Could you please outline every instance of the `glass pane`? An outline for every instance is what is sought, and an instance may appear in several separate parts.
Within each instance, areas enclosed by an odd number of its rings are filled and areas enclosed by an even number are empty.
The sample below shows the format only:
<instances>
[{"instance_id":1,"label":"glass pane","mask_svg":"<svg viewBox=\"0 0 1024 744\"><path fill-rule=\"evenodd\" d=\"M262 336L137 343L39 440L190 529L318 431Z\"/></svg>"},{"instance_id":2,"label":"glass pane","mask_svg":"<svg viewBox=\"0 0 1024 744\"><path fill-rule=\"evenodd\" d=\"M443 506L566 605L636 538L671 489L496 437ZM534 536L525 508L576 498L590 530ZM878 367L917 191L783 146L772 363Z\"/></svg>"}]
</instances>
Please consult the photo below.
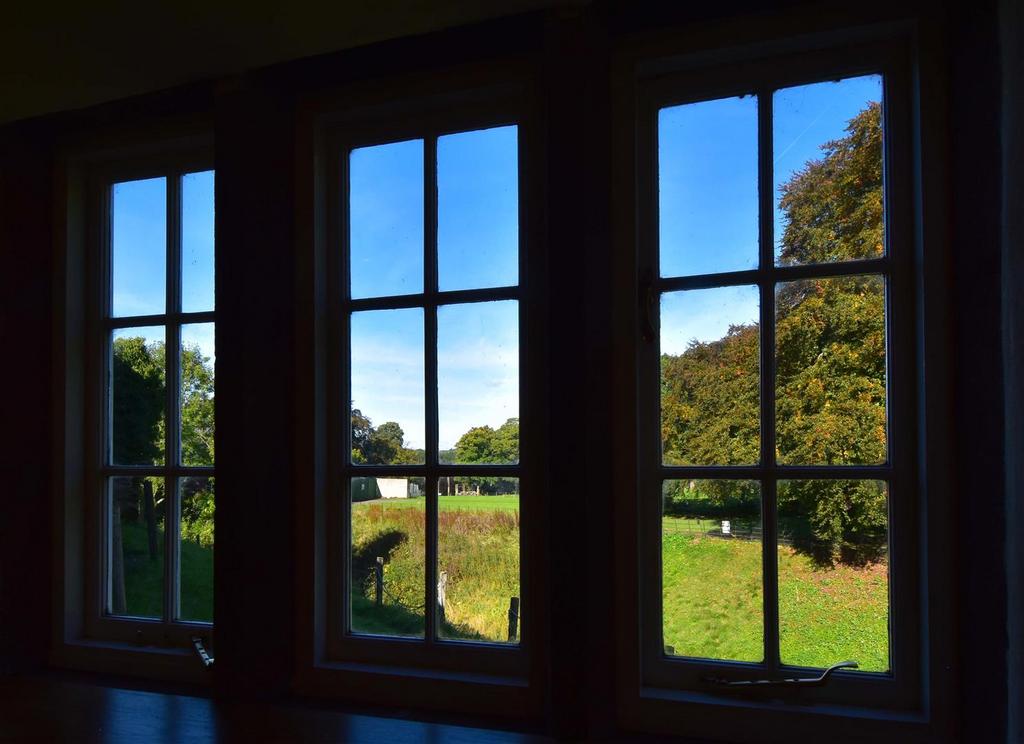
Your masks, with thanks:
<instances>
[{"instance_id":1,"label":"glass pane","mask_svg":"<svg viewBox=\"0 0 1024 744\"><path fill-rule=\"evenodd\" d=\"M882 114L882 78L876 75L782 89L774 94L773 126L776 262L785 265L830 262L879 257L884 254Z\"/></svg>"},{"instance_id":2,"label":"glass pane","mask_svg":"<svg viewBox=\"0 0 1024 744\"><path fill-rule=\"evenodd\" d=\"M215 323L185 324L181 329L181 433L181 458L186 466L214 465L215 403Z\"/></svg>"},{"instance_id":3,"label":"glass pane","mask_svg":"<svg viewBox=\"0 0 1024 744\"><path fill-rule=\"evenodd\" d=\"M663 485L662 554L663 643L666 655L753 662L763 661L762 536L759 483L752 481L726 480L666 480Z\"/></svg>"},{"instance_id":4,"label":"glass pane","mask_svg":"<svg viewBox=\"0 0 1024 744\"><path fill-rule=\"evenodd\" d=\"M520 537L519 478L455 476L439 479L438 550L438 635L447 639L512 643L517 643L520 633Z\"/></svg>"},{"instance_id":5,"label":"glass pane","mask_svg":"<svg viewBox=\"0 0 1024 744\"><path fill-rule=\"evenodd\" d=\"M694 275L754 268L758 265L759 228L758 223L758 149L757 98L752 96L702 102L660 109L658 119L658 168L660 263L662 276Z\"/></svg>"},{"instance_id":6,"label":"glass pane","mask_svg":"<svg viewBox=\"0 0 1024 744\"><path fill-rule=\"evenodd\" d=\"M518 305L517 300L441 306L438 310L438 392L440 461L447 463L517 463L519 459L519 372Z\"/></svg>"},{"instance_id":7,"label":"glass pane","mask_svg":"<svg viewBox=\"0 0 1024 744\"><path fill-rule=\"evenodd\" d=\"M757 287L742 286L666 293L662 295L661 314L661 422L663 462L670 465L722 465L755 464L760 458L759 331L759 295Z\"/></svg>"},{"instance_id":8,"label":"glass pane","mask_svg":"<svg viewBox=\"0 0 1024 744\"><path fill-rule=\"evenodd\" d=\"M518 167L517 126L509 126L438 137L437 145L439 289L450 290L515 285L518 281Z\"/></svg>"},{"instance_id":9,"label":"glass pane","mask_svg":"<svg viewBox=\"0 0 1024 744\"><path fill-rule=\"evenodd\" d=\"M109 479L110 516L108 582L108 610L109 614L156 618L162 618L164 599L164 544L166 504L164 479L156 477L114 477Z\"/></svg>"},{"instance_id":10,"label":"glass pane","mask_svg":"<svg viewBox=\"0 0 1024 744\"><path fill-rule=\"evenodd\" d=\"M356 298L410 294L423 292L424 204L423 140L411 141L354 149L349 156L350 180L349 201L351 269L351 297Z\"/></svg>"},{"instance_id":11,"label":"glass pane","mask_svg":"<svg viewBox=\"0 0 1024 744\"><path fill-rule=\"evenodd\" d=\"M166 178L155 178L113 184L112 194L112 314L117 317L164 313L166 289Z\"/></svg>"},{"instance_id":12,"label":"glass pane","mask_svg":"<svg viewBox=\"0 0 1024 744\"><path fill-rule=\"evenodd\" d=\"M801 465L881 464L887 460L885 291L883 278L877 275L805 280L777 285L776 346L776 419L777 456L779 463Z\"/></svg>"},{"instance_id":13,"label":"glass pane","mask_svg":"<svg viewBox=\"0 0 1024 744\"><path fill-rule=\"evenodd\" d=\"M354 312L351 317L351 392L352 462L371 464L420 464L425 462L424 325L422 308Z\"/></svg>"},{"instance_id":14,"label":"glass pane","mask_svg":"<svg viewBox=\"0 0 1024 744\"><path fill-rule=\"evenodd\" d=\"M351 629L353 633L414 637L424 637L426 529L425 524L425 482L423 478L388 477L351 478Z\"/></svg>"},{"instance_id":15,"label":"glass pane","mask_svg":"<svg viewBox=\"0 0 1024 744\"><path fill-rule=\"evenodd\" d=\"M213 311L214 307L215 282L214 233L215 228L214 171L185 174L182 178L182 311L187 312Z\"/></svg>"},{"instance_id":16,"label":"glass pane","mask_svg":"<svg viewBox=\"0 0 1024 744\"><path fill-rule=\"evenodd\" d=\"M860 671L883 672L889 670L888 495L885 482L864 480L799 480L779 483L778 497L779 521L778 569L781 662L796 666L825 667L844 660L858 661Z\"/></svg>"},{"instance_id":17,"label":"glass pane","mask_svg":"<svg viewBox=\"0 0 1024 744\"><path fill-rule=\"evenodd\" d=\"M163 327L119 329L113 333L111 360L111 380L110 403L112 435L111 459L114 465L147 465L164 464L165 417L166 395L165 384L165 340Z\"/></svg>"},{"instance_id":18,"label":"glass pane","mask_svg":"<svg viewBox=\"0 0 1024 744\"><path fill-rule=\"evenodd\" d=\"M179 480L180 510L180 619L192 621L213 622L213 616L215 479L211 477L187 477Z\"/></svg>"}]
</instances>

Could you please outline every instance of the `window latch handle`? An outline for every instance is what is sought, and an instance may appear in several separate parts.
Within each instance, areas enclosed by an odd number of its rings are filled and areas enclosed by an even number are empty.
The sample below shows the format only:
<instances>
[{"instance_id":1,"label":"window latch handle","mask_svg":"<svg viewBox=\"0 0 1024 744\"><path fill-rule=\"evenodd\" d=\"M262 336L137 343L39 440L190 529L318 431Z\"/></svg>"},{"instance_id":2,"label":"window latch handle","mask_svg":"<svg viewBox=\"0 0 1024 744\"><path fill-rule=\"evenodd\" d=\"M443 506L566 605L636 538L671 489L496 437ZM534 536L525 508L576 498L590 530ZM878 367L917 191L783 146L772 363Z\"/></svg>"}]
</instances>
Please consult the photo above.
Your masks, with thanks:
<instances>
[{"instance_id":1,"label":"window latch handle","mask_svg":"<svg viewBox=\"0 0 1024 744\"><path fill-rule=\"evenodd\" d=\"M653 278L651 270L647 268L640 283L639 294L641 317L641 338L646 343L653 343L656 339L656 335L653 318L653 309L655 298L653 286Z\"/></svg>"},{"instance_id":2,"label":"window latch handle","mask_svg":"<svg viewBox=\"0 0 1024 744\"><path fill-rule=\"evenodd\" d=\"M851 669L860 667L856 661L849 660L834 664L826 669L818 677L800 678L762 679L746 680L731 680L714 677L704 677L703 681L716 686L740 690L760 689L772 687L818 687L823 686L827 683L834 672L841 669Z\"/></svg>"},{"instance_id":3,"label":"window latch handle","mask_svg":"<svg viewBox=\"0 0 1024 744\"><path fill-rule=\"evenodd\" d=\"M210 670L214 667L214 658L210 656L206 649L202 638L196 636L192 636L191 641L194 649L200 661L205 669Z\"/></svg>"}]
</instances>

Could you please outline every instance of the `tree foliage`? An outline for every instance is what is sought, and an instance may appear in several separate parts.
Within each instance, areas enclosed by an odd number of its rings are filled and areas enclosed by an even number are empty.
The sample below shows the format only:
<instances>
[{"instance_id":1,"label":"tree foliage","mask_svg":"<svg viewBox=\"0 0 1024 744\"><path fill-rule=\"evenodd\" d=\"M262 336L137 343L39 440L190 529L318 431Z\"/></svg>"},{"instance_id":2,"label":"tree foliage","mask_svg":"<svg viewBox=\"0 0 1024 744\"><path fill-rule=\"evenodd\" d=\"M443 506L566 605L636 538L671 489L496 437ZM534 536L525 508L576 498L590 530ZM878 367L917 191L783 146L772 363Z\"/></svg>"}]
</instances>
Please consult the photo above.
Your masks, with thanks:
<instances>
[{"instance_id":1,"label":"tree foliage","mask_svg":"<svg viewBox=\"0 0 1024 744\"><path fill-rule=\"evenodd\" d=\"M143 337L123 337L114 340L112 354L112 446L114 461L118 464L143 464L162 463L164 459L166 390L166 350L163 342L147 343ZM197 346L183 348L180 357L181 389L180 408L181 418L180 444L182 463L193 466L212 466L214 462L214 370L211 361ZM189 478L181 480L181 532L183 539L192 539L206 546L212 546L214 503L213 479ZM157 505L165 498L163 478L151 478ZM143 508L137 507L132 513L143 514Z\"/></svg>"},{"instance_id":2,"label":"tree foliage","mask_svg":"<svg viewBox=\"0 0 1024 744\"><path fill-rule=\"evenodd\" d=\"M779 286L776 297L776 458L779 463L810 465L874 464L886 461L886 384L884 283L877 275L797 281ZM666 464L737 465L759 462L759 327L750 324L731 327L724 338L708 343L693 341L683 354L662 356L662 441ZM882 129L880 104L872 103L849 122L846 136L823 145L823 157L808 163L781 187L785 226L779 259L785 264L821 263L874 257L883 253ZM820 561L862 562L878 558L886 540L886 498L884 488L872 481L793 480L779 486L779 512L796 543ZM736 481L702 481L700 496L718 504L749 505L750 486ZM667 495L669 499L691 498L677 489Z\"/></svg>"},{"instance_id":3,"label":"tree foliage","mask_svg":"<svg viewBox=\"0 0 1024 744\"><path fill-rule=\"evenodd\" d=\"M473 427L458 440L453 452L454 462L472 464L510 464L519 462L519 418L510 418L496 430L489 426ZM508 478L488 477L461 477L456 480L463 487L469 489L479 489L486 493L508 493L517 491L517 484Z\"/></svg>"},{"instance_id":4,"label":"tree foliage","mask_svg":"<svg viewBox=\"0 0 1024 744\"><path fill-rule=\"evenodd\" d=\"M404 432L398 423L391 421L382 423L379 427L374 427L371 420L354 407L351 412L352 442L352 462L356 464L422 464L425 460L423 450L405 447Z\"/></svg>"}]
</instances>

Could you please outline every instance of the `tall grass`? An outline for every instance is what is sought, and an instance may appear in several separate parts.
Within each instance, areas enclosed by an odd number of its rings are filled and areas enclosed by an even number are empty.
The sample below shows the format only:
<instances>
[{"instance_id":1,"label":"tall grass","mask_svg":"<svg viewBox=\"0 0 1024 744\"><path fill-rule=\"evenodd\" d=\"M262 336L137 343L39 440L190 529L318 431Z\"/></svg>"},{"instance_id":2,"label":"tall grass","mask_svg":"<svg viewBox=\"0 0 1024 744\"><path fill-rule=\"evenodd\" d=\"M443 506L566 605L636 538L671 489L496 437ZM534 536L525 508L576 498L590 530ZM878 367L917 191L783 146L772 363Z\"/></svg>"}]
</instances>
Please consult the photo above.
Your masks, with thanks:
<instances>
[{"instance_id":1,"label":"tall grass","mask_svg":"<svg viewBox=\"0 0 1024 744\"><path fill-rule=\"evenodd\" d=\"M519 596L519 512L500 507L494 509L476 508L440 509L438 517L438 569L447 575L445 618L439 629L441 637L470 640L507 641L508 615L510 597ZM355 503L352 509L353 629L362 632L418 636L423 634L425 531L424 500ZM373 571L378 553L384 560L384 607L375 607Z\"/></svg>"}]
</instances>

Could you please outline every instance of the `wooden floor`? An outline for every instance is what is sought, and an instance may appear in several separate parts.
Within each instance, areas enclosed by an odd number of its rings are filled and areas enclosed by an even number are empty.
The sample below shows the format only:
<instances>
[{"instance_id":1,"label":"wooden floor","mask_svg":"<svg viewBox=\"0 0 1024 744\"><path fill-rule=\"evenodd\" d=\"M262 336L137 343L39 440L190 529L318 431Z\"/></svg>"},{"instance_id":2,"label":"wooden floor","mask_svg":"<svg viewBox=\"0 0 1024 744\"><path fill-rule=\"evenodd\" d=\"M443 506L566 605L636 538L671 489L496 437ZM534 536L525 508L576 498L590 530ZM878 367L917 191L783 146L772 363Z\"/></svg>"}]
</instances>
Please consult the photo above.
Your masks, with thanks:
<instances>
[{"instance_id":1,"label":"wooden floor","mask_svg":"<svg viewBox=\"0 0 1024 744\"><path fill-rule=\"evenodd\" d=\"M206 698L114 688L61 679L33 677L0 677L0 742L45 741L95 741L119 743L234 741L338 742L400 744L440 744L477 742L483 744L516 744L551 741L544 737L512 732L348 713L301 705L222 702Z\"/></svg>"}]
</instances>

